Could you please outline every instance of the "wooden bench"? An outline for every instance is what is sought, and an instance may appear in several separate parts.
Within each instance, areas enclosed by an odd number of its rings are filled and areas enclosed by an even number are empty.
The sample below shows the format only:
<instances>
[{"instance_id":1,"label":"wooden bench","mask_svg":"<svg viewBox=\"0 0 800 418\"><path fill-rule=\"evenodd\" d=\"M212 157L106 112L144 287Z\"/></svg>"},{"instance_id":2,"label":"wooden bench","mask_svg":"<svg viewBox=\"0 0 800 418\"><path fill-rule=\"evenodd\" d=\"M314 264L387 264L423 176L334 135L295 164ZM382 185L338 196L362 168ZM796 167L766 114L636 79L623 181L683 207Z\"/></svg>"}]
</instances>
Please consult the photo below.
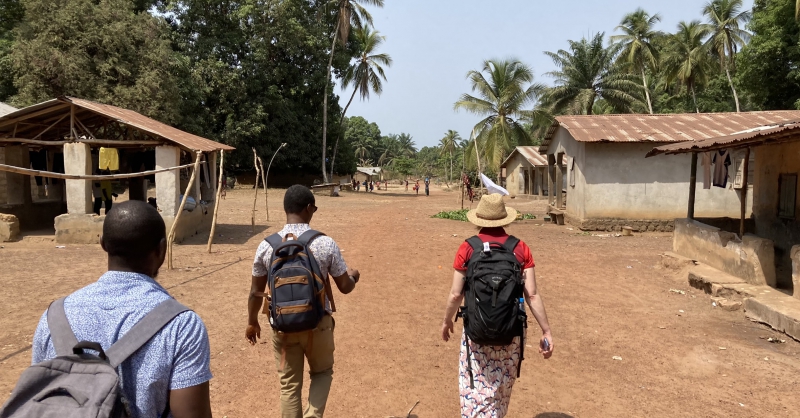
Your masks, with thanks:
<instances>
[{"instance_id":1,"label":"wooden bench","mask_svg":"<svg viewBox=\"0 0 800 418\"><path fill-rule=\"evenodd\" d=\"M323 195L334 196L334 188L338 186L341 187L337 184L333 183L326 183L328 184L312 185L311 189L314 194L319 194Z\"/></svg>"},{"instance_id":2,"label":"wooden bench","mask_svg":"<svg viewBox=\"0 0 800 418\"><path fill-rule=\"evenodd\" d=\"M560 210L556 209L551 206L550 206L547 213L550 217L552 223L560 225L564 225L565 221L564 220L564 212Z\"/></svg>"}]
</instances>

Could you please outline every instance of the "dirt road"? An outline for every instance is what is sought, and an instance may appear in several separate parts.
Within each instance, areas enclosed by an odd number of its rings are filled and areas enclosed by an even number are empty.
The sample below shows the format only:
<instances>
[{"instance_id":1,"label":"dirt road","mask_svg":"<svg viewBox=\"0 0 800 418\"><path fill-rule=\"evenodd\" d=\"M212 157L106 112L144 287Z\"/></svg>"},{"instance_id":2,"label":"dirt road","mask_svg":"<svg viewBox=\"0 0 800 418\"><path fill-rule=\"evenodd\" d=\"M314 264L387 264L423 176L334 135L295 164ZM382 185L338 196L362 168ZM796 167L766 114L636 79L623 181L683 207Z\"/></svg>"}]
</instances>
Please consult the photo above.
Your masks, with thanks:
<instances>
[{"instance_id":1,"label":"dirt road","mask_svg":"<svg viewBox=\"0 0 800 418\"><path fill-rule=\"evenodd\" d=\"M508 230L530 244L536 260L538 279L553 329L556 354L546 362L530 348L514 391L509 416L546 418L634 416L665 417L711 417L800 416L800 400L796 395L800 347L797 343L771 344L761 337L788 338L744 319L742 312L726 312L712 306L708 296L687 287L686 281L656 267L659 254L672 248L669 233L620 238L591 236L565 226L518 224ZM438 211L458 208L457 196L434 188L429 198L396 189L372 194L350 192L339 198L320 197L313 226L338 240L348 264L362 271L362 280L352 295L337 295L336 361L334 381L326 417L402 417L418 399L413 417L458 417L457 370L457 342L442 343L439 333L456 248L476 230L468 223L430 218ZM179 300L196 310L206 322L212 344L212 403L215 417L277 417L279 392L271 345L249 346L243 337L252 258L260 239L282 227L282 190L270 191L272 223L265 227L263 210L256 215L262 224L253 236L250 225L251 190L235 190L222 203L217 243L211 255L205 253L205 237L194 237L175 249L177 270L162 272L158 280ZM2 243L0 266L0 393L7 394L30 360L30 343L37 321L49 302L95 280L105 270L105 259L98 245L69 245L59 250L54 243ZM543 213L543 202L512 201L511 205L524 212ZM532 342L540 333L534 321L528 330ZM669 289L685 290L685 296Z\"/></svg>"}]
</instances>

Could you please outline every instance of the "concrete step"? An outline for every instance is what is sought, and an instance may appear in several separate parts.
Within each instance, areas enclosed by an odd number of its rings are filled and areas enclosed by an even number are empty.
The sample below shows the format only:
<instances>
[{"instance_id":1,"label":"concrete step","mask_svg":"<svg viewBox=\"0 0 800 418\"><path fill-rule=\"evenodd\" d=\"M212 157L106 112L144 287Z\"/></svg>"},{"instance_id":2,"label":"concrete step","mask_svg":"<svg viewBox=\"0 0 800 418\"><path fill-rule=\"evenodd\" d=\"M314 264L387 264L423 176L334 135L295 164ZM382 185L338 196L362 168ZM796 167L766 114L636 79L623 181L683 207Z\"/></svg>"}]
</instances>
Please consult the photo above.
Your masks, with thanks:
<instances>
[{"instance_id":1,"label":"concrete step","mask_svg":"<svg viewBox=\"0 0 800 418\"><path fill-rule=\"evenodd\" d=\"M26 235L22 237L22 242L35 243L48 243L55 242L55 235Z\"/></svg>"},{"instance_id":2,"label":"concrete step","mask_svg":"<svg viewBox=\"0 0 800 418\"><path fill-rule=\"evenodd\" d=\"M800 300L777 291L773 290L744 300L744 307L746 316L750 319L767 325L776 330L787 334L796 340L800 341Z\"/></svg>"}]
</instances>

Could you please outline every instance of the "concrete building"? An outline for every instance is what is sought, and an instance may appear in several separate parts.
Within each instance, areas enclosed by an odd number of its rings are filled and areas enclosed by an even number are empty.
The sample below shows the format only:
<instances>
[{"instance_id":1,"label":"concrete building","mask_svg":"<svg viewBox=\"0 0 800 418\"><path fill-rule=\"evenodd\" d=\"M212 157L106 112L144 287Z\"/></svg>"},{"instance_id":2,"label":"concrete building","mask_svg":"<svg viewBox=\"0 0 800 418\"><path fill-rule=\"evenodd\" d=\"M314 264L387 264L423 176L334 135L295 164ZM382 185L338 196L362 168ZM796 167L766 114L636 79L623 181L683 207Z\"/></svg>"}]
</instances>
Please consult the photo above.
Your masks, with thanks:
<instances>
[{"instance_id":1,"label":"concrete building","mask_svg":"<svg viewBox=\"0 0 800 418\"><path fill-rule=\"evenodd\" d=\"M6 172L0 172L0 204L5 203L7 199L6 192L7 185L6 184ZM17 110L17 109L2 102L0 102L0 117L13 112ZM5 164L5 153L0 152L0 164Z\"/></svg>"},{"instance_id":2,"label":"concrete building","mask_svg":"<svg viewBox=\"0 0 800 418\"><path fill-rule=\"evenodd\" d=\"M617 230L626 224L637 230L672 230L676 218L685 216L688 204L687 190L689 186L690 156L643 158L654 146L687 141L694 141L727 135L766 125L800 119L800 111L755 112L706 114L557 116L538 151L548 157L549 195L552 213L563 213L567 221L585 230ZM742 186L732 178L727 188L701 189L697 191L696 217L711 218L738 217L741 204ZM743 154L736 154L730 172L735 173L743 164ZM555 194L554 190L565 190L566 194Z\"/></svg>"},{"instance_id":3,"label":"concrete building","mask_svg":"<svg viewBox=\"0 0 800 418\"><path fill-rule=\"evenodd\" d=\"M519 196L536 196L543 197L547 196L548 189L547 172L547 159L539 153L536 146L518 146L512 152L500 165L501 185L507 189L510 193Z\"/></svg>"},{"instance_id":4,"label":"concrete building","mask_svg":"<svg viewBox=\"0 0 800 418\"><path fill-rule=\"evenodd\" d=\"M357 167L357 170L353 177L356 180L360 182L367 181L378 181L382 180L382 169L379 167Z\"/></svg>"},{"instance_id":5,"label":"concrete building","mask_svg":"<svg viewBox=\"0 0 800 418\"><path fill-rule=\"evenodd\" d=\"M54 227L57 243L98 243L104 217L93 214L92 181L81 179L51 179L45 198L36 199L40 192L31 190L43 180L37 176L35 184L23 169L33 169L48 173L89 176L98 172L98 147L113 148L119 159L119 173L130 176L119 186L127 188L129 199L147 200L146 181L155 182L155 195L159 209L169 229L176 218L181 196L188 184L192 168L166 170L144 177L134 173L171 168L194 163L197 153L201 154L201 167L188 194L198 202L207 202L190 213L182 214L176 233L177 241L209 228L215 202L218 151L232 151L232 147L181 131L132 111L76 98L62 97L16 111L0 117L0 154L6 167L0 167L5 176L5 198L0 204L0 213L16 215L22 230L36 230Z\"/></svg>"}]
</instances>

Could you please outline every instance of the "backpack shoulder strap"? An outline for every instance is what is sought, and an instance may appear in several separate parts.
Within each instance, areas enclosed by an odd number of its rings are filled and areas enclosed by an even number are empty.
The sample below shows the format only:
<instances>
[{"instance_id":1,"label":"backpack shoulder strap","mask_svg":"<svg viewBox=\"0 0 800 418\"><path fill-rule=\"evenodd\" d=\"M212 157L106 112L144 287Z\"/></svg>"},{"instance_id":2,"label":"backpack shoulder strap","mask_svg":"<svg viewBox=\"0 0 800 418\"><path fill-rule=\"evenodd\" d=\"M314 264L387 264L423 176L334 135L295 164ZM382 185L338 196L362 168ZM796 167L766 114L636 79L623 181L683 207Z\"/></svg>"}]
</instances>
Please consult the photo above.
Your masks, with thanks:
<instances>
[{"instance_id":1,"label":"backpack shoulder strap","mask_svg":"<svg viewBox=\"0 0 800 418\"><path fill-rule=\"evenodd\" d=\"M517 245L519 244L520 240L517 238L513 236L509 236L506 241L505 240L504 246L507 250L513 253Z\"/></svg>"},{"instance_id":2,"label":"backpack shoulder strap","mask_svg":"<svg viewBox=\"0 0 800 418\"><path fill-rule=\"evenodd\" d=\"M321 232L311 229L301 234L301 236L297 239L306 246L310 245L313 240L320 236L325 236L325 234Z\"/></svg>"},{"instance_id":3,"label":"backpack shoulder strap","mask_svg":"<svg viewBox=\"0 0 800 418\"><path fill-rule=\"evenodd\" d=\"M466 242L470 244L472 248L474 253L481 252L483 251L483 241L476 235L466 240Z\"/></svg>"},{"instance_id":4,"label":"backpack shoulder strap","mask_svg":"<svg viewBox=\"0 0 800 418\"><path fill-rule=\"evenodd\" d=\"M272 247L273 251L278 248L278 247L283 241L279 234L275 233L265 238L265 241Z\"/></svg>"},{"instance_id":5,"label":"backpack shoulder strap","mask_svg":"<svg viewBox=\"0 0 800 418\"><path fill-rule=\"evenodd\" d=\"M144 345L164 327L177 316L182 313L191 310L172 298L169 298L158 305L146 315L124 335L105 352L112 367L117 367L140 348Z\"/></svg>"},{"instance_id":6,"label":"backpack shoulder strap","mask_svg":"<svg viewBox=\"0 0 800 418\"><path fill-rule=\"evenodd\" d=\"M66 296L51 303L47 312L47 322L54 348L57 356L64 356L73 354L73 347L78 344L77 338L72 330L65 312L64 303Z\"/></svg>"}]
</instances>

